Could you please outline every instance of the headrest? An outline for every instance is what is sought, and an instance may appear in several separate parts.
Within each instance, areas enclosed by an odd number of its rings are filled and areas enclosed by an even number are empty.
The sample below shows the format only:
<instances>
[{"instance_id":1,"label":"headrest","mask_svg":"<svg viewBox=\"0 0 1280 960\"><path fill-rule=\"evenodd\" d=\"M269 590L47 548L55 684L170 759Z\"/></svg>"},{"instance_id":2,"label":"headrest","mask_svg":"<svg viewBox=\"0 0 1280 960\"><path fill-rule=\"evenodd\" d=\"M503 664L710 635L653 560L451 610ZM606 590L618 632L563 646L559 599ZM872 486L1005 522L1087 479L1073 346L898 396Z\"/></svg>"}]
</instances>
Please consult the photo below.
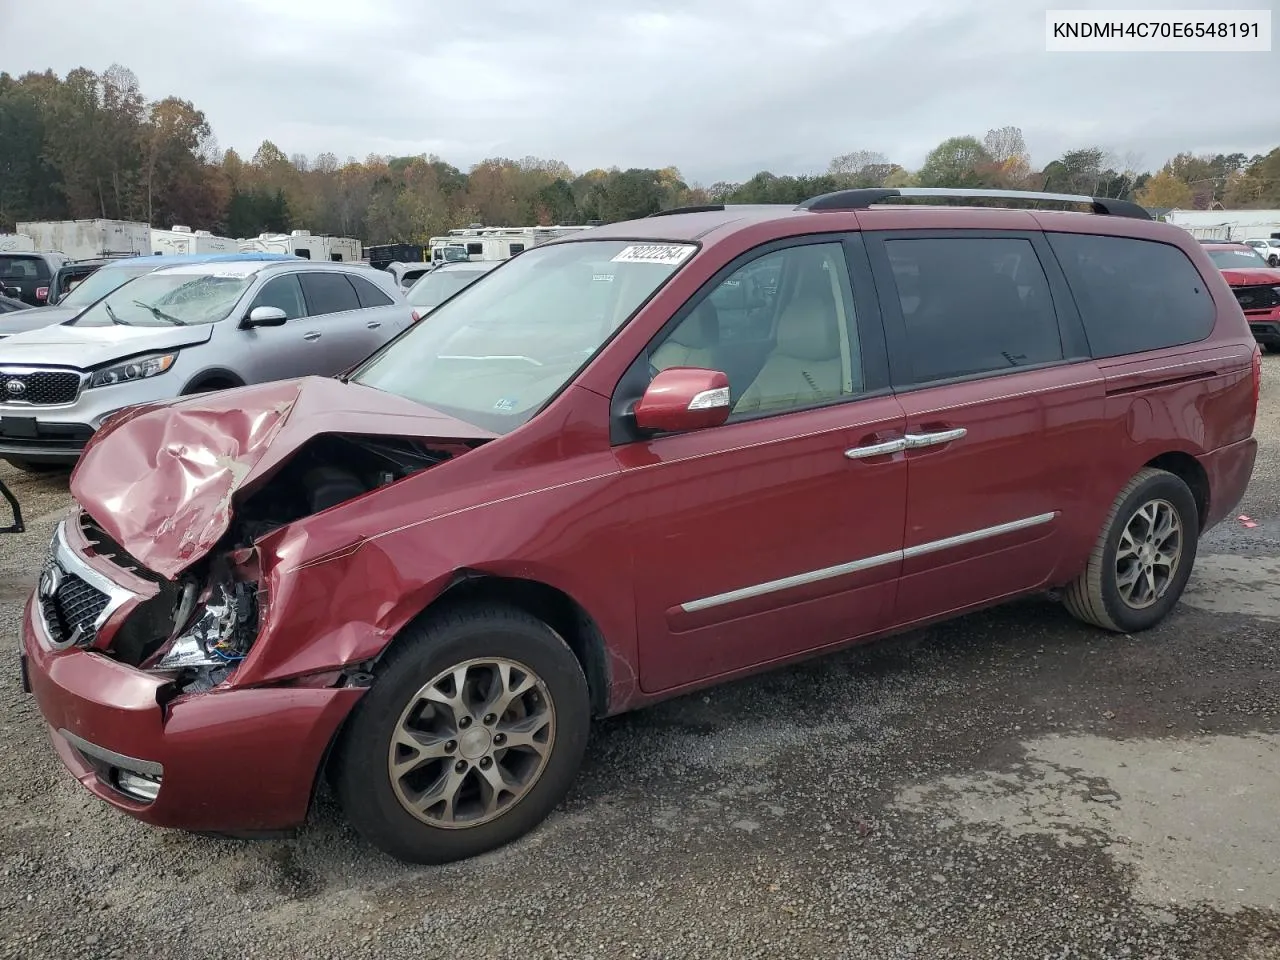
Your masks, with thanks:
<instances>
[{"instance_id":1,"label":"headrest","mask_svg":"<svg viewBox=\"0 0 1280 960\"><path fill-rule=\"evenodd\" d=\"M671 341L685 347L693 349L704 349L716 346L720 343L720 327L718 313L714 305L705 298L685 320L680 323L670 335Z\"/></svg>"},{"instance_id":2,"label":"headrest","mask_svg":"<svg viewBox=\"0 0 1280 960\"><path fill-rule=\"evenodd\" d=\"M840 347L837 316L831 306L830 297L811 295L791 302L779 318L777 333L777 352L796 359L811 361L838 359L840 355Z\"/></svg>"}]
</instances>

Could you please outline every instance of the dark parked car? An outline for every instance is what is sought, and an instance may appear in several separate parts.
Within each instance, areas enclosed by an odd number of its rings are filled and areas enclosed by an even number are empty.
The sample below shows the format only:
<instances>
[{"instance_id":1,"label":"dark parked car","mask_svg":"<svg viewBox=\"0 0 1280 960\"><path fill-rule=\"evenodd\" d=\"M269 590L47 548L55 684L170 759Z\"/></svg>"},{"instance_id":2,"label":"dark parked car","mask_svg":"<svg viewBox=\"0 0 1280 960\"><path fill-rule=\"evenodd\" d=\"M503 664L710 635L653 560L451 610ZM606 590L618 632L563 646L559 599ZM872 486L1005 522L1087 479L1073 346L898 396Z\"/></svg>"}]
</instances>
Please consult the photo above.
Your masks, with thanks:
<instances>
[{"instance_id":1,"label":"dark parked car","mask_svg":"<svg viewBox=\"0 0 1280 960\"><path fill-rule=\"evenodd\" d=\"M127 260L136 260L140 258L104 258L98 259L69 261L56 270L50 282L47 301L48 305L56 305L72 290L103 266Z\"/></svg>"},{"instance_id":2,"label":"dark parked car","mask_svg":"<svg viewBox=\"0 0 1280 960\"><path fill-rule=\"evenodd\" d=\"M522 836L565 797L585 751L591 719L1033 593L1057 590L1074 616L1103 630L1133 633L1161 623L1184 591L1202 533L1234 512L1252 473L1262 359L1229 286L1190 234L1122 201L1014 193L1014 198L1085 203L1095 212L901 205L896 199L931 191L840 191L795 207L712 207L605 226L528 250L458 294L342 378L308 378L231 390L121 412L91 439L70 485L77 507L57 528L45 570L23 616L22 662L62 763L95 796L148 823L205 831L269 830L303 822L321 773L362 835L402 859L433 863L471 856Z\"/></svg>"},{"instance_id":3,"label":"dark parked car","mask_svg":"<svg viewBox=\"0 0 1280 960\"><path fill-rule=\"evenodd\" d=\"M41 306L47 302L50 281L54 273L69 258L57 253L23 252L0 252L0 295L22 300L32 306Z\"/></svg>"}]
</instances>

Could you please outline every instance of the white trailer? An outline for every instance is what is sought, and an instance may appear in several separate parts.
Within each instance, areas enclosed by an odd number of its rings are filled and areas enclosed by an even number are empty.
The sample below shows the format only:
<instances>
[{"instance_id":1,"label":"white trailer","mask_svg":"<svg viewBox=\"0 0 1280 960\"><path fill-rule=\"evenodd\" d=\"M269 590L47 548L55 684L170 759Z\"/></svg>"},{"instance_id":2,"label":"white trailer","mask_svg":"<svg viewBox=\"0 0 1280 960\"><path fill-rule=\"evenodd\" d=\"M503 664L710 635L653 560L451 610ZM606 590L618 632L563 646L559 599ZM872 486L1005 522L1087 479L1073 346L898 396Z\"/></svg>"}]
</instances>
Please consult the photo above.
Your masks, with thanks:
<instances>
[{"instance_id":1,"label":"white trailer","mask_svg":"<svg viewBox=\"0 0 1280 960\"><path fill-rule=\"evenodd\" d=\"M149 225L143 223L102 219L66 221L17 223L17 232L31 238L37 251L61 253L71 259L85 259L145 255L151 255L151 231Z\"/></svg>"},{"instance_id":2,"label":"white trailer","mask_svg":"<svg viewBox=\"0 0 1280 960\"><path fill-rule=\"evenodd\" d=\"M1184 228L1200 239L1214 239L1236 241L1259 238L1268 238L1280 233L1280 210L1237 210L1215 209L1211 210L1172 210L1166 216L1166 221Z\"/></svg>"},{"instance_id":3,"label":"white trailer","mask_svg":"<svg viewBox=\"0 0 1280 960\"><path fill-rule=\"evenodd\" d=\"M429 238L430 258L435 263L456 260L489 261L506 259L537 245L590 228L586 226L485 227L480 225L473 225L469 227L450 230L446 235Z\"/></svg>"},{"instance_id":4,"label":"white trailer","mask_svg":"<svg viewBox=\"0 0 1280 960\"><path fill-rule=\"evenodd\" d=\"M362 246L359 240L351 238L333 237L312 234L309 230L294 230L287 234L262 233L256 238L239 240L239 252L284 253L319 261L360 262L362 254Z\"/></svg>"},{"instance_id":5,"label":"white trailer","mask_svg":"<svg viewBox=\"0 0 1280 960\"><path fill-rule=\"evenodd\" d=\"M20 234L0 234L0 252L35 252L35 244L30 236Z\"/></svg>"},{"instance_id":6,"label":"white trailer","mask_svg":"<svg viewBox=\"0 0 1280 960\"><path fill-rule=\"evenodd\" d=\"M150 232L152 251L158 255L172 255L218 253L239 253L239 243L235 239L217 236L206 230L192 230L189 226L176 225L167 230L153 228Z\"/></svg>"}]
</instances>

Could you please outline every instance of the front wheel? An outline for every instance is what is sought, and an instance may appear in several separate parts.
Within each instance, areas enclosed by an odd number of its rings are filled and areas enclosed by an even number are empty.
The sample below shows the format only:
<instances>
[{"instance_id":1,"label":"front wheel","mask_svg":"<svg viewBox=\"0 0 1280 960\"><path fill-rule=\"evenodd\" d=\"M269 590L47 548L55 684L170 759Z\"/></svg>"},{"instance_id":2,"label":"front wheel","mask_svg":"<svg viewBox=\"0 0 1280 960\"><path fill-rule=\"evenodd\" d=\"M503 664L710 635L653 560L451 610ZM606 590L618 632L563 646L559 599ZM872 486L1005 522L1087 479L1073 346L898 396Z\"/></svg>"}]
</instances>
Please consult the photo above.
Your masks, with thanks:
<instances>
[{"instance_id":1,"label":"front wheel","mask_svg":"<svg viewBox=\"0 0 1280 960\"><path fill-rule=\"evenodd\" d=\"M1191 574L1198 542L1199 518L1195 498L1184 480L1166 471L1145 467L1128 483L1115 500L1084 572L1068 587L1063 599L1070 613L1082 621L1110 631L1130 633L1149 629L1164 619L1178 601Z\"/></svg>"},{"instance_id":2,"label":"front wheel","mask_svg":"<svg viewBox=\"0 0 1280 960\"><path fill-rule=\"evenodd\" d=\"M1280 265L1280 255L1276 255L1272 254L1268 259L1268 263L1270 267L1274 268Z\"/></svg>"},{"instance_id":3,"label":"front wheel","mask_svg":"<svg viewBox=\"0 0 1280 960\"><path fill-rule=\"evenodd\" d=\"M444 863L474 856L517 839L542 821L565 796L578 770L588 738L590 710L586 679L571 649L548 625L517 609L501 606L479 606L426 617L409 627L379 667L373 687L359 703L340 740L330 776L348 819L366 839L398 859L418 863Z\"/></svg>"}]
</instances>

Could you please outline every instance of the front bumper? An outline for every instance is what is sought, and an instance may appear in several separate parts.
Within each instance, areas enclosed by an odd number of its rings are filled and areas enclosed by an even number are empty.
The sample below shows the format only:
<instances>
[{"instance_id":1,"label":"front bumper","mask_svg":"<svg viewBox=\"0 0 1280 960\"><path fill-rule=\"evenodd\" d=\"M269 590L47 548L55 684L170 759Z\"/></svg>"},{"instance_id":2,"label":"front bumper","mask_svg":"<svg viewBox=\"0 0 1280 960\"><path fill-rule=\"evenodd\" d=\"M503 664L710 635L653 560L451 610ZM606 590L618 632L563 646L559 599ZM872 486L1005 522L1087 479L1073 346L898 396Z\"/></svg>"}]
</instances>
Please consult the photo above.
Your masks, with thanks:
<instances>
[{"instance_id":1,"label":"front bumper","mask_svg":"<svg viewBox=\"0 0 1280 960\"><path fill-rule=\"evenodd\" d=\"M95 649L78 646L54 649L34 596L27 603L23 618L21 660L24 685L34 696L59 757L71 773L94 795L138 819L159 826L214 832L254 832L286 829L305 821L318 770L336 732L364 690L357 688L290 686L223 689L171 698L167 678L122 664ZM160 782L153 800L142 799L123 790L121 774Z\"/></svg>"},{"instance_id":2,"label":"front bumper","mask_svg":"<svg viewBox=\"0 0 1280 960\"><path fill-rule=\"evenodd\" d=\"M1256 341L1262 345L1280 347L1280 318L1274 319L1256 320L1246 315L1249 322L1250 329Z\"/></svg>"},{"instance_id":3,"label":"front bumper","mask_svg":"<svg viewBox=\"0 0 1280 960\"><path fill-rule=\"evenodd\" d=\"M125 407L171 399L182 385L179 377L170 378L174 370L162 375L132 382L90 389L82 384L74 399L65 403L47 404L16 401L0 393L0 458L11 457L49 464L74 464L79 458L86 444L107 417ZM6 368L0 364L0 383L5 378ZM34 368L24 367L19 369L29 372ZM88 374L80 372L83 381Z\"/></svg>"}]
</instances>

